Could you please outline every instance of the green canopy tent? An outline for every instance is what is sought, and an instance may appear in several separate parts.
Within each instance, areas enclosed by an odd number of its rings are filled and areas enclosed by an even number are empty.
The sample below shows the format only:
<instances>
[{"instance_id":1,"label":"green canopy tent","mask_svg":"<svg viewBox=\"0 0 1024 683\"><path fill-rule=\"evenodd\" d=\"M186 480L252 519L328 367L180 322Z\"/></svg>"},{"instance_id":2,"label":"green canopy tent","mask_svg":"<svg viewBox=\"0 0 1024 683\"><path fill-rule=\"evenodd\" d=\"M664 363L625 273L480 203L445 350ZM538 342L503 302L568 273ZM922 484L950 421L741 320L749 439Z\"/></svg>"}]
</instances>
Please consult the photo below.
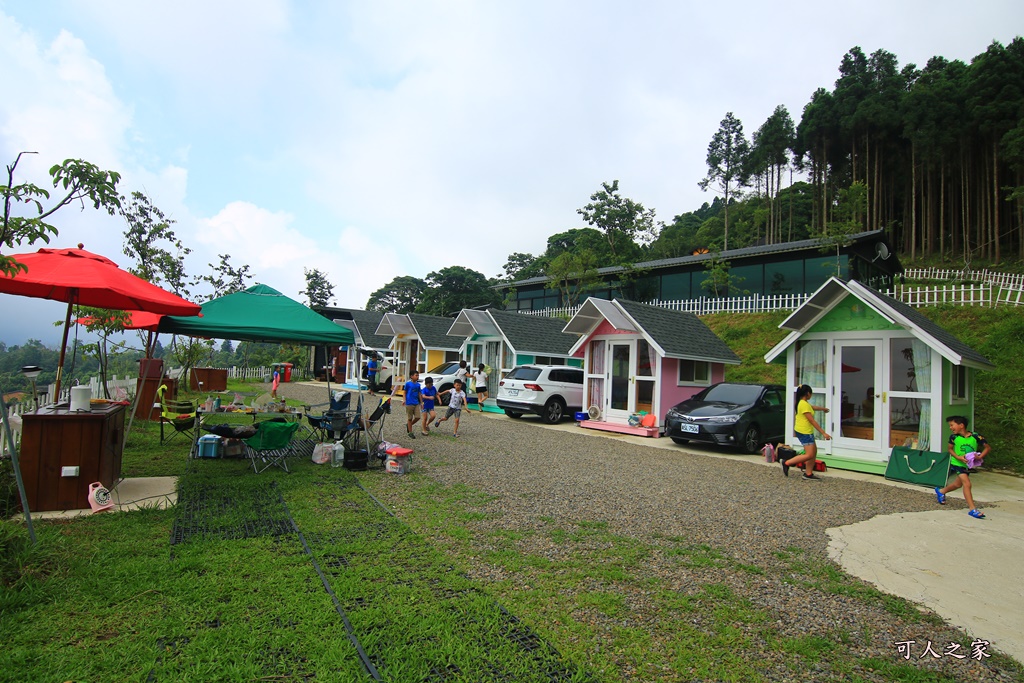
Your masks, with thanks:
<instances>
[{"instance_id":1,"label":"green canopy tent","mask_svg":"<svg viewBox=\"0 0 1024 683\"><path fill-rule=\"evenodd\" d=\"M332 322L304 305L265 285L257 284L245 290L213 299L202 305L201 317L164 316L159 320L158 332L205 338L261 342L304 342L314 345L354 345L353 332Z\"/></svg>"}]
</instances>

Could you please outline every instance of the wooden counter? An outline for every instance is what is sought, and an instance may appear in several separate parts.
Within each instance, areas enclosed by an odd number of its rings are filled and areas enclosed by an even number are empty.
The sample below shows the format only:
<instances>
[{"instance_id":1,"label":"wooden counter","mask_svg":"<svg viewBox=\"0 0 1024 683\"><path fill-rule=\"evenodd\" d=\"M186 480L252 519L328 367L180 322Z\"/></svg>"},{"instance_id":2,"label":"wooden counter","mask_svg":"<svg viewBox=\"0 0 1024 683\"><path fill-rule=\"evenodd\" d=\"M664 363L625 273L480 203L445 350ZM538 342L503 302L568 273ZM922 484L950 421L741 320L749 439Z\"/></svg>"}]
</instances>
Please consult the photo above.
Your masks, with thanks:
<instances>
[{"instance_id":1,"label":"wooden counter","mask_svg":"<svg viewBox=\"0 0 1024 683\"><path fill-rule=\"evenodd\" d=\"M88 485L99 480L109 490L120 480L124 441L124 427L126 406L118 404L99 404L88 412L71 412L66 404L59 407L49 406L23 415L23 427L20 454L20 465L30 509L34 511L89 509ZM62 477L62 467L79 467L78 476Z\"/></svg>"}]
</instances>

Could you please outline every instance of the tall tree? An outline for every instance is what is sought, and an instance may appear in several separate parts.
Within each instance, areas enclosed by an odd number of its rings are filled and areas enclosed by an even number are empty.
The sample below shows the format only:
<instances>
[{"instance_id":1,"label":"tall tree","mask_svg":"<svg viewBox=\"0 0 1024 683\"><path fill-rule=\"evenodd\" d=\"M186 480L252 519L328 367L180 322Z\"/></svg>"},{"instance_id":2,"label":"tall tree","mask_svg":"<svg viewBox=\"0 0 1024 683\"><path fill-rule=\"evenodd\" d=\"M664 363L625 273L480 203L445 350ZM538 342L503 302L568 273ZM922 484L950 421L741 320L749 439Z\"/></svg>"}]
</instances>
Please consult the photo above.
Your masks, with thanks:
<instances>
[{"instance_id":1,"label":"tall tree","mask_svg":"<svg viewBox=\"0 0 1024 683\"><path fill-rule=\"evenodd\" d=\"M306 288L299 293L304 295L308 306L312 307L321 308L329 306L333 299L334 295L334 286L329 281L326 274L318 269L311 269L303 268L306 282Z\"/></svg>"},{"instance_id":2,"label":"tall tree","mask_svg":"<svg viewBox=\"0 0 1024 683\"><path fill-rule=\"evenodd\" d=\"M743 132L742 123L729 111L720 124L720 128L714 135L708 147L706 160L708 168L708 175L697 184L705 192L710 186L714 186L721 192L724 202L724 233L723 250L728 250L729 212L730 199L747 183L744 174L749 147Z\"/></svg>"},{"instance_id":3,"label":"tall tree","mask_svg":"<svg viewBox=\"0 0 1024 683\"><path fill-rule=\"evenodd\" d=\"M389 313L405 314L413 312L422 301L428 285L424 280L410 276L398 276L381 288L371 293L366 305L367 309Z\"/></svg>"},{"instance_id":4,"label":"tall tree","mask_svg":"<svg viewBox=\"0 0 1024 683\"><path fill-rule=\"evenodd\" d=\"M598 260L593 251L585 249L576 251L567 251L558 255L547 264L545 274L559 289L564 306L571 307L577 304L581 296L601 282L598 272Z\"/></svg>"},{"instance_id":5,"label":"tall tree","mask_svg":"<svg viewBox=\"0 0 1024 683\"><path fill-rule=\"evenodd\" d=\"M654 219L655 213L653 209L648 210L641 204L620 194L618 179L611 183L603 182L602 188L590 196L591 202L576 212L584 218L585 222L601 232L609 248L613 263L608 265L619 265L634 262L640 253L638 242L645 245L653 241L656 236Z\"/></svg>"},{"instance_id":6,"label":"tall tree","mask_svg":"<svg viewBox=\"0 0 1024 683\"><path fill-rule=\"evenodd\" d=\"M245 290L247 286L246 280L250 280L254 277L250 273L250 267L246 265L236 268L230 264L230 256L226 254L218 254L220 261L218 265L208 264L211 269L211 274L199 277L200 281L205 282L211 286L213 298Z\"/></svg>"},{"instance_id":7,"label":"tall tree","mask_svg":"<svg viewBox=\"0 0 1024 683\"><path fill-rule=\"evenodd\" d=\"M120 173L101 170L95 165L80 159L69 159L49 169L53 187L59 189L59 193L52 199L49 191L30 183L14 184L15 171L22 155L30 152L20 152L12 164L7 165L7 185L0 185L0 193L3 197L3 221L0 227L0 248L12 249L24 243L30 245L39 240L48 243L51 236L58 235L58 229L47 221L58 210L76 201L84 206L86 202L91 203L95 209L104 209L112 216L120 206L120 198L117 193L117 185L120 179ZM0 254L0 273L11 275L26 269L23 265L16 262L12 257ZM20 208L31 207L30 215L16 215L16 210L12 203Z\"/></svg>"},{"instance_id":8,"label":"tall tree","mask_svg":"<svg viewBox=\"0 0 1024 683\"><path fill-rule=\"evenodd\" d=\"M796 135L794 123L788 111L783 105L779 105L761 127L755 132L751 152L748 158L750 163L750 174L758 176L763 186L768 210L765 235L765 242L769 244L785 240L781 230L782 216L782 207L776 200L781 192L784 173L790 162L790 151L793 147Z\"/></svg>"},{"instance_id":9,"label":"tall tree","mask_svg":"<svg viewBox=\"0 0 1024 683\"><path fill-rule=\"evenodd\" d=\"M169 218L142 192L134 191L130 197L122 197L120 212L127 225L124 235L123 253L134 260L135 264L128 269L136 275L154 284L164 287L185 298L191 295L191 283L185 268L185 258L191 251L176 235L172 228L175 221Z\"/></svg>"},{"instance_id":10,"label":"tall tree","mask_svg":"<svg viewBox=\"0 0 1024 683\"><path fill-rule=\"evenodd\" d=\"M503 268L503 280L507 283L539 276L543 274L543 263L541 259L529 253L515 252L508 256L507 260Z\"/></svg>"},{"instance_id":11,"label":"tall tree","mask_svg":"<svg viewBox=\"0 0 1024 683\"><path fill-rule=\"evenodd\" d=\"M416 308L416 312L440 316L449 316L465 308L471 308L497 305L500 301L500 297L487 279L482 273L460 266L452 266L427 274L427 288L422 300Z\"/></svg>"}]
</instances>

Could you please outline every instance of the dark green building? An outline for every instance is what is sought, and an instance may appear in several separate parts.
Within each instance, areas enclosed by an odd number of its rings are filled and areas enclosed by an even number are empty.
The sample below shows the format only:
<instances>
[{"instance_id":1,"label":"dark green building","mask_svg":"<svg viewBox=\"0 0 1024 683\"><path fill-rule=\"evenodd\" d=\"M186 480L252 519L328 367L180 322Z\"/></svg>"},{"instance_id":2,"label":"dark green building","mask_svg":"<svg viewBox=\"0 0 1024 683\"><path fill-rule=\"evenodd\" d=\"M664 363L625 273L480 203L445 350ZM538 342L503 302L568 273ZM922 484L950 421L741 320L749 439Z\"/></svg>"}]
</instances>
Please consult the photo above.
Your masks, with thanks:
<instances>
[{"instance_id":1,"label":"dark green building","mask_svg":"<svg viewBox=\"0 0 1024 683\"><path fill-rule=\"evenodd\" d=\"M729 264L731 291L720 296L809 294L814 292L832 276L847 280L857 280L878 290L889 289L903 270L882 229L850 236L845 245L824 250L820 238L786 243L741 248L714 254L703 254L638 263L631 270L618 266L597 269L602 283L579 294L579 302L590 296L608 299L622 298L637 301L667 301L699 298L712 295L702 284L708 277L708 267L713 258L719 258ZM498 286L502 293L514 288L515 300L508 308L514 310L537 310L568 305L559 286L542 276Z\"/></svg>"}]
</instances>

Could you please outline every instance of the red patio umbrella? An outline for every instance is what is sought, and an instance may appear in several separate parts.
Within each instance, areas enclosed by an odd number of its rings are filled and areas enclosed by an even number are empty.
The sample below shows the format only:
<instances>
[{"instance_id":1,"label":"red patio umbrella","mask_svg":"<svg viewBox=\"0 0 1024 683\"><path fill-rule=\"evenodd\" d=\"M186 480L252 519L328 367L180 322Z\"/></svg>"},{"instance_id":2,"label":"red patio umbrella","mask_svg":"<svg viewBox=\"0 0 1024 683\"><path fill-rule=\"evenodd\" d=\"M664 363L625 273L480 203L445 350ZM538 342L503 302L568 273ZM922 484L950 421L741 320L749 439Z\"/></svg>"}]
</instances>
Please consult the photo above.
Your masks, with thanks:
<instances>
[{"instance_id":1,"label":"red patio umbrella","mask_svg":"<svg viewBox=\"0 0 1024 683\"><path fill-rule=\"evenodd\" d=\"M19 272L12 276L0 273L0 293L4 293L67 302L68 306L57 373L55 397L59 397L62 373L73 305L81 305L116 310L142 311L167 315L194 316L200 313L201 307L144 280L120 268L108 258L86 251L80 243L77 249L41 249L34 253L12 255L16 261L28 267L28 272Z\"/></svg>"}]
</instances>

